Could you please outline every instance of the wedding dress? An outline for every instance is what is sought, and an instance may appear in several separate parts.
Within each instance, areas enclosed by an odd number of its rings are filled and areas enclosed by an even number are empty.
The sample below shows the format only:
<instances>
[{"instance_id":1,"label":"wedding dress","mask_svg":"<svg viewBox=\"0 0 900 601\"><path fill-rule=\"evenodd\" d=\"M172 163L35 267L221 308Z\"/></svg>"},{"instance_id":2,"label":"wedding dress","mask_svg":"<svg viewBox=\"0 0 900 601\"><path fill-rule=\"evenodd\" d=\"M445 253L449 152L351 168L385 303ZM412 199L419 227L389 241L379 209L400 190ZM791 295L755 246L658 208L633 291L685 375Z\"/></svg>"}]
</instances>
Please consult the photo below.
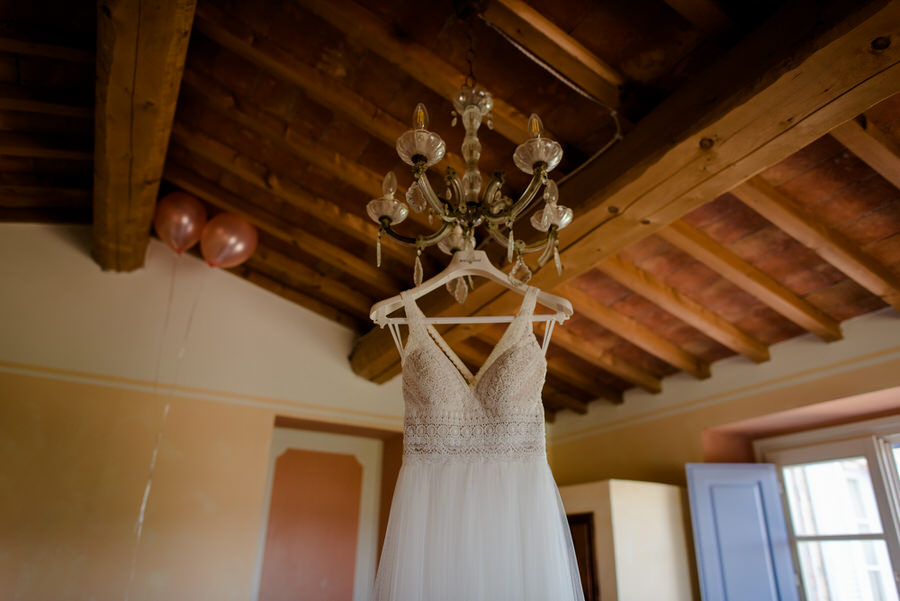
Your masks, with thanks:
<instances>
[{"instance_id":1,"label":"wedding dress","mask_svg":"<svg viewBox=\"0 0 900 601\"><path fill-rule=\"evenodd\" d=\"M544 419L541 396L546 370L545 357L532 331L531 320L538 288L529 287L519 311L481 369L473 376L431 325L408 294L402 295L410 330L402 356L402 385L405 403L403 463L397 483L374 589L374 601L584 601L569 529L556 485L546 461Z\"/></svg>"}]
</instances>

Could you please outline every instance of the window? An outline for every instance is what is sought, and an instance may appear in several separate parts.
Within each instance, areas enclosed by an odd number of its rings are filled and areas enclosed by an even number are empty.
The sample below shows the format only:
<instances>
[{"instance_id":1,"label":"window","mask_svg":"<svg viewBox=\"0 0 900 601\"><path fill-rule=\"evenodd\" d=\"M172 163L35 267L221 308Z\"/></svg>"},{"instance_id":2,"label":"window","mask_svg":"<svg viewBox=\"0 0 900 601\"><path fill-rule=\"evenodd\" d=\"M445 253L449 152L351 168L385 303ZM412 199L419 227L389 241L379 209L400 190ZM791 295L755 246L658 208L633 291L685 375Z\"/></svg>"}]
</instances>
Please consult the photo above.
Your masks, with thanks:
<instances>
[{"instance_id":1,"label":"window","mask_svg":"<svg viewBox=\"0 0 900 601\"><path fill-rule=\"evenodd\" d=\"M898 536L900 485L900 422L895 419L839 427L763 440L756 443L757 456L762 460L776 464L782 484L786 515L802 598L808 601L900 601L896 576L900 571L900 540Z\"/></svg>"}]
</instances>

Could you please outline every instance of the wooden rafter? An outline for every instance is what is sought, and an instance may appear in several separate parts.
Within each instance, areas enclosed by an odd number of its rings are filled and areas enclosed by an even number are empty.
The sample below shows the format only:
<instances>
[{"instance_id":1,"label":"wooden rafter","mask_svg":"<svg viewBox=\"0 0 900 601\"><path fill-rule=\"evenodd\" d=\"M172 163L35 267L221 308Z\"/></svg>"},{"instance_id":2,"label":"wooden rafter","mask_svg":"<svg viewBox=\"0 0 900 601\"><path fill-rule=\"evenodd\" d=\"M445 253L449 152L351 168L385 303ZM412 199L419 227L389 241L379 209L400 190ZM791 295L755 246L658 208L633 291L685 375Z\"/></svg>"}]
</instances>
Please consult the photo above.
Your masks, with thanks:
<instances>
[{"instance_id":1,"label":"wooden rafter","mask_svg":"<svg viewBox=\"0 0 900 601\"><path fill-rule=\"evenodd\" d=\"M89 161L93 158L93 153L89 147L89 141L74 138L40 134L9 132L0 132L0 155L35 158L46 158Z\"/></svg>"},{"instance_id":2,"label":"wooden rafter","mask_svg":"<svg viewBox=\"0 0 900 601\"><path fill-rule=\"evenodd\" d=\"M595 347L588 341L579 338L568 329L561 327L553 331L551 343L564 349L597 367L652 393L659 393L662 388L659 378L647 371L622 359L611 353Z\"/></svg>"},{"instance_id":3,"label":"wooden rafter","mask_svg":"<svg viewBox=\"0 0 900 601\"><path fill-rule=\"evenodd\" d=\"M581 274L624 247L651 234L695 208L710 201L756 173L791 154L895 92L900 78L900 43L872 52L872 41L892 34L900 22L900 4L886 0L823 3L810 0L791 2L703 73L680 89L634 127L629 136L565 183L560 194L576 207L576 219L562 234L561 244L566 270L562 276L547 268L536 273L531 283L550 290ZM398 358L390 352L391 336L375 331L361 338L350 358L354 372L370 379L398 371ZM471 314L495 314L516 309L516 298L495 287L483 286L471 292L464 308ZM477 325L447 331L447 338L464 338L477 334Z\"/></svg>"},{"instance_id":4,"label":"wooden rafter","mask_svg":"<svg viewBox=\"0 0 900 601\"><path fill-rule=\"evenodd\" d=\"M296 133L291 125L279 119L277 126L270 125L274 118L267 114L264 121L260 111L239 102L235 95L214 80L201 74L188 70L184 76L184 88L207 109L211 108L230 119L243 128L271 142L284 151L312 164L333 177L347 183L373 198L381 194L382 176L342 155L315 140Z\"/></svg>"},{"instance_id":5,"label":"wooden rafter","mask_svg":"<svg viewBox=\"0 0 900 601\"><path fill-rule=\"evenodd\" d=\"M708 363L684 350L640 323L601 303L573 285L564 285L558 291L571 301L577 314L603 327L660 359L701 379L710 377L710 369Z\"/></svg>"},{"instance_id":6,"label":"wooden rafter","mask_svg":"<svg viewBox=\"0 0 900 601\"><path fill-rule=\"evenodd\" d=\"M92 191L86 188L65 188L35 185L0 185L0 207L51 207L82 206L91 205Z\"/></svg>"},{"instance_id":7,"label":"wooden rafter","mask_svg":"<svg viewBox=\"0 0 900 601\"><path fill-rule=\"evenodd\" d=\"M164 0L153 2L146 0L101 0L98 5L98 42L95 119L93 256L103 269L129 272L144 265L150 227L167 149L195 7L196 0Z\"/></svg>"},{"instance_id":8,"label":"wooden rafter","mask_svg":"<svg viewBox=\"0 0 900 601\"><path fill-rule=\"evenodd\" d=\"M93 63L95 59L94 52L78 48L40 43L9 37L0 37L0 52L41 57L71 62Z\"/></svg>"},{"instance_id":9,"label":"wooden rafter","mask_svg":"<svg viewBox=\"0 0 900 601\"><path fill-rule=\"evenodd\" d=\"M536 10L521 0L495 0L488 4L483 14L485 20L526 52L582 90L611 108L619 107L619 91L625 82L624 77L613 67L598 57Z\"/></svg>"},{"instance_id":10,"label":"wooden rafter","mask_svg":"<svg viewBox=\"0 0 900 601\"><path fill-rule=\"evenodd\" d=\"M346 35L350 40L367 48L402 70L445 99L452 99L465 83L466 75L460 72L432 52L407 38L400 37L392 32L391 27L365 8L349 0L334 2L327 0L299 0L303 7L323 19ZM492 113L495 130L514 143L521 143L528 137L527 128L528 116L495 95Z\"/></svg>"},{"instance_id":11,"label":"wooden rafter","mask_svg":"<svg viewBox=\"0 0 900 601\"><path fill-rule=\"evenodd\" d=\"M40 94L33 90L21 86L5 85L0 85L0 110L5 110L37 113L47 115L54 115L86 119L93 118L94 112L93 106L81 106L59 102L48 98L46 94ZM59 97L67 97L64 91L58 92Z\"/></svg>"},{"instance_id":12,"label":"wooden rafter","mask_svg":"<svg viewBox=\"0 0 900 601\"><path fill-rule=\"evenodd\" d=\"M189 91L189 99L198 101L196 108L200 110L213 109L249 132L272 144L289 155L310 163L342 183L346 183L373 198L380 196L383 176L335 151L322 143L296 133L288 123L281 122L275 126L271 125L274 118L269 114L265 117L245 105L240 107L233 94L209 78L191 71L185 71L183 88ZM427 216L420 213L410 212L409 219L429 228ZM378 227L366 222L365 232L369 232L367 243L373 243ZM393 245L385 245L386 252L408 259L411 255L410 249L401 249L395 253L387 248ZM182 99L179 111L185 111L189 121L192 107L188 101ZM276 188L278 177L273 175L274 181L265 182L272 188ZM301 208L311 204L302 199L298 204ZM300 192L301 197L310 195ZM403 194L403 189L398 189L399 194ZM358 227L360 220L354 220ZM313 207L317 212L321 207Z\"/></svg>"},{"instance_id":13,"label":"wooden rafter","mask_svg":"<svg viewBox=\"0 0 900 601\"><path fill-rule=\"evenodd\" d=\"M668 242L695 258L801 327L815 334L826 341L836 341L842 337L839 323L809 302L801 298L766 274L714 240L702 232L691 227L682 221L677 221L656 233Z\"/></svg>"},{"instance_id":14,"label":"wooden rafter","mask_svg":"<svg viewBox=\"0 0 900 601\"><path fill-rule=\"evenodd\" d=\"M819 222L785 194L757 176L732 191L739 199L792 237L813 250L843 273L893 306L900 309L900 279L886 267L867 254L843 235Z\"/></svg>"},{"instance_id":15,"label":"wooden rafter","mask_svg":"<svg viewBox=\"0 0 900 601\"><path fill-rule=\"evenodd\" d=\"M173 128L172 140L181 148L228 172L262 191L269 193L316 219L327 223L339 231L368 245L374 244L377 236L377 226L360 216L342 210L335 204L315 196L298 186L272 173L264 177L244 165L238 152L215 141L201 133L191 130L179 123ZM412 255L400 245L384 244L382 249L386 256L405 261Z\"/></svg>"},{"instance_id":16,"label":"wooden rafter","mask_svg":"<svg viewBox=\"0 0 900 601\"><path fill-rule=\"evenodd\" d=\"M410 127L398 120L369 101L318 70L305 64L282 50L270 45L261 48L253 33L239 20L224 14L209 3L203 3L198 11L196 29L216 43L243 58L278 79L300 88L310 99L335 112L392 148L397 138ZM449 152L444 159L451 166L460 171L464 170L464 161L457 155Z\"/></svg>"},{"instance_id":17,"label":"wooden rafter","mask_svg":"<svg viewBox=\"0 0 900 601\"><path fill-rule=\"evenodd\" d=\"M252 258L248 263L237 268L232 271L250 282L291 302L295 303L336 322L355 330L360 327L361 321L328 303L318 299L277 281L268 275L254 268L254 261Z\"/></svg>"},{"instance_id":18,"label":"wooden rafter","mask_svg":"<svg viewBox=\"0 0 900 601\"><path fill-rule=\"evenodd\" d=\"M326 277L297 260L287 256L271 248L261 245L253 255L250 265L258 270L279 272L286 275L294 286L308 294L312 295L343 311L364 319L368 317L368 313L372 303L372 299L354 288L331 278Z\"/></svg>"},{"instance_id":19,"label":"wooden rafter","mask_svg":"<svg viewBox=\"0 0 900 601\"><path fill-rule=\"evenodd\" d=\"M863 117L863 119L854 119L839 126L830 132L832 136L896 187L900 189L900 145L893 138L882 131L875 125Z\"/></svg>"},{"instance_id":20,"label":"wooden rafter","mask_svg":"<svg viewBox=\"0 0 900 601\"><path fill-rule=\"evenodd\" d=\"M220 209L236 214L263 231L285 242L295 245L324 262L338 269L351 277L370 286L380 294L386 296L394 295L400 288L400 284L371 264L352 253L337 245L317 237L303 229L282 220L260 208L252 206L241 199L213 183L183 168L173 164L167 164L164 174L165 179L186 191Z\"/></svg>"},{"instance_id":21,"label":"wooden rafter","mask_svg":"<svg viewBox=\"0 0 900 601\"><path fill-rule=\"evenodd\" d=\"M667 4L708 38L719 38L728 33L734 27L731 19L722 11L714 0L664 0Z\"/></svg>"},{"instance_id":22,"label":"wooden rafter","mask_svg":"<svg viewBox=\"0 0 900 601\"><path fill-rule=\"evenodd\" d=\"M769 357L767 347L720 316L666 284L649 273L626 261L617 256L613 256L606 259L597 265L598 269L721 344L757 362L767 361Z\"/></svg>"}]
</instances>

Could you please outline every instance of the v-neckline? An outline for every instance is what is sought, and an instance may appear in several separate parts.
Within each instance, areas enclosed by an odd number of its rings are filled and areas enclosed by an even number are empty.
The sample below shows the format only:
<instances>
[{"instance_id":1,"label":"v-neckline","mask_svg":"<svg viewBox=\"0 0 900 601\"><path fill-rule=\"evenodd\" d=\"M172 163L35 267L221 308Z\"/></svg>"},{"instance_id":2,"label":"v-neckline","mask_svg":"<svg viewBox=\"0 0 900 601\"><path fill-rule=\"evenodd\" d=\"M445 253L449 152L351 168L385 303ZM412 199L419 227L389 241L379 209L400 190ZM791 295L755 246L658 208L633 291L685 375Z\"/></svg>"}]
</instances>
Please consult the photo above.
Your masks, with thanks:
<instances>
[{"instance_id":1,"label":"v-neckline","mask_svg":"<svg viewBox=\"0 0 900 601\"><path fill-rule=\"evenodd\" d=\"M536 305L536 300L528 295L536 295L536 289L529 286L523 298L518 311L492 349L484 363L473 374L445 339L432 324L425 322L426 317L412 296L407 298L407 307L411 306L417 314L416 318L423 320L420 324L424 329L427 337L441 354L449 363L464 385L472 391L476 388L483 374L496 360L501 353L497 352L520 319L527 313L533 313Z\"/></svg>"}]
</instances>

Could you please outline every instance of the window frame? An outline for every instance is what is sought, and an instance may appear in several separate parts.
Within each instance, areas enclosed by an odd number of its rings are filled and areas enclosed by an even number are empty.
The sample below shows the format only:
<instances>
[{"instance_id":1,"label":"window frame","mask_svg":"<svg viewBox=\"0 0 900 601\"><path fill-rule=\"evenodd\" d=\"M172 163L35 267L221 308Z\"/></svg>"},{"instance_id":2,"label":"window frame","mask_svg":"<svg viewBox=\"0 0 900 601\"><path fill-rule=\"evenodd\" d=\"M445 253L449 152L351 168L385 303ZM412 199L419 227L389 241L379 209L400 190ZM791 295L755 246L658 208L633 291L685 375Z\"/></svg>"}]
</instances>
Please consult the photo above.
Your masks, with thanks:
<instances>
[{"instance_id":1,"label":"window frame","mask_svg":"<svg viewBox=\"0 0 900 601\"><path fill-rule=\"evenodd\" d=\"M840 540L885 540L895 588L900 596L900 475L893 453L892 444L900 444L900 418L892 417L756 440L753 444L756 460L775 464L795 569L795 578L801 599L808 600L800 569L798 542ZM783 468L787 466L829 461L860 456L866 459L882 529L880 534L822 535L796 535L785 487Z\"/></svg>"}]
</instances>

